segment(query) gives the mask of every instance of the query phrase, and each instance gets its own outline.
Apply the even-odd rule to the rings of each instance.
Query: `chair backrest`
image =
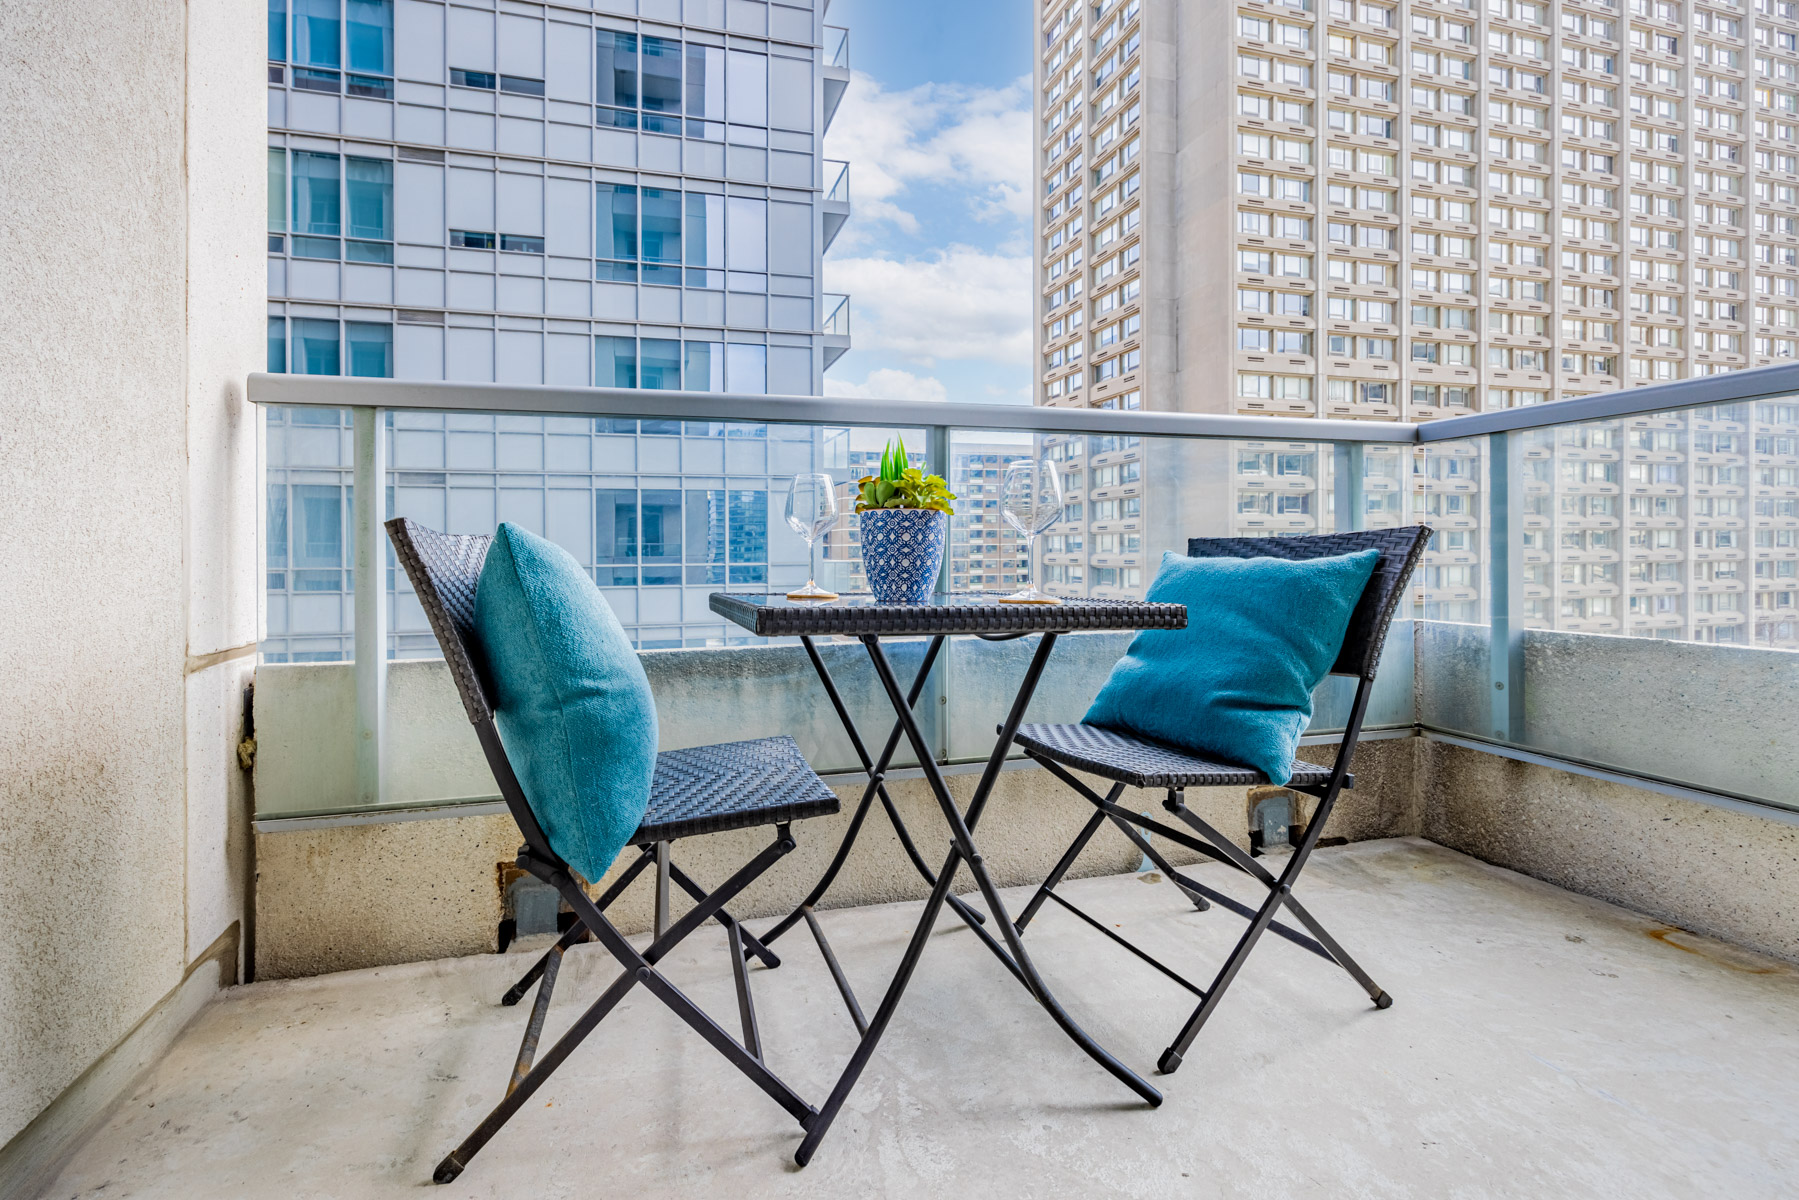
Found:
[[[411,581],[442,650],[471,723],[491,721],[494,709],[491,691],[484,676],[485,664],[475,636],[475,602],[479,579],[492,539],[491,535],[453,535],[438,533],[404,517],[385,522],[397,559]]]
[[[1375,549],[1382,554],[1351,617],[1342,647],[1330,673],[1373,679],[1387,632],[1411,576],[1434,530],[1425,524],[1395,528],[1298,537],[1190,538],[1187,553],[1193,557],[1269,557],[1297,560],[1334,556]]]

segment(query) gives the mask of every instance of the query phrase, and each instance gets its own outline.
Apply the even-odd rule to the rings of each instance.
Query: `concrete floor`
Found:
[[[476,957],[242,987],[208,1008],[45,1193],[61,1197],[720,1197],[995,1196],[1766,1197],[1799,1195],[1799,972],[1416,840],[1361,843],[1320,852],[1299,893],[1397,1000],[1376,1012],[1344,973],[1275,938],[1264,943],[1179,1073],[1160,1078],[1166,1103],[1149,1111],[1072,1047],[967,932],[945,920],[882,1047],[811,1167],[792,1167],[798,1127],[641,990],[617,1011],[452,1186],[431,1188],[430,1169],[500,1096],[526,1011],[496,1006],[522,956]],[[1033,924],[1030,942],[1054,988],[1104,1044],[1146,1073],[1187,1011],[1186,995],[1053,905]],[[801,933],[785,941],[786,965],[754,976],[768,1057],[798,1091],[820,1103],[854,1036],[818,956]],[[1071,883],[1067,894],[1172,959],[1215,964],[1241,925],[1225,912],[1193,913],[1169,883],[1128,875]],[[906,904],[827,913],[824,923],[870,1011],[919,910]],[[691,937],[669,973],[729,1026],[734,1011],[721,935]],[[614,971],[591,946],[570,955],[551,1018],[555,1033]],[[1247,898],[1222,867],[1201,876]]]

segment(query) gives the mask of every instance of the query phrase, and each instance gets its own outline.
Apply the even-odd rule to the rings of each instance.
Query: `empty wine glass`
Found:
[[[1002,483],[1002,511],[1005,521],[1022,535],[1026,543],[1026,585],[1022,590],[1001,598],[1001,602],[1013,603],[1060,604],[1061,600],[1036,588],[1031,581],[1031,565],[1035,539],[1062,516],[1063,496],[1060,474],[1054,462],[1047,458],[1037,460],[1012,463],[1005,468]]]
[[[786,502],[785,519],[789,527],[807,543],[809,552],[808,582],[803,589],[787,593],[788,599],[807,600],[835,600],[838,595],[820,587],[815,583],[816,542],[837,520],[840,512],[835,481],[826,473],[800,473],[793,476]]]

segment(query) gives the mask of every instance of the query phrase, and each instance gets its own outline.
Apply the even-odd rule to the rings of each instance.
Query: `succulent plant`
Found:
[[[865,476],[859,482],[859,493],[855,509],[857,513],[882,509],[926,509],[949,513],[953,512],[950,502],[956,498],[941,476],[924,474],[918,468],[910,467],[902,438],[886,445],[878,475]]]

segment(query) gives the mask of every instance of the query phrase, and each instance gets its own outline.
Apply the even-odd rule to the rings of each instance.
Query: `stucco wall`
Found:
[[[240,915],[243,888],[224,871],[227,810],[242,788],[222,766],[242,664],[189,674],[190,659],[255,637],[254,579],[239,578],[253,555],[254,525],[241,522],[255,456],[240,396],[260,344],[258,282],[260,114],[242,98],[258,94],[260,12],[223,0],[168,4],[9,2],[0,6],[0,148],[0,405],[0,553],[0,649],[7,664],[8,720],[0,739],[0,1071],[0,1143],[6,1142],[178,986],[188,962]]]

